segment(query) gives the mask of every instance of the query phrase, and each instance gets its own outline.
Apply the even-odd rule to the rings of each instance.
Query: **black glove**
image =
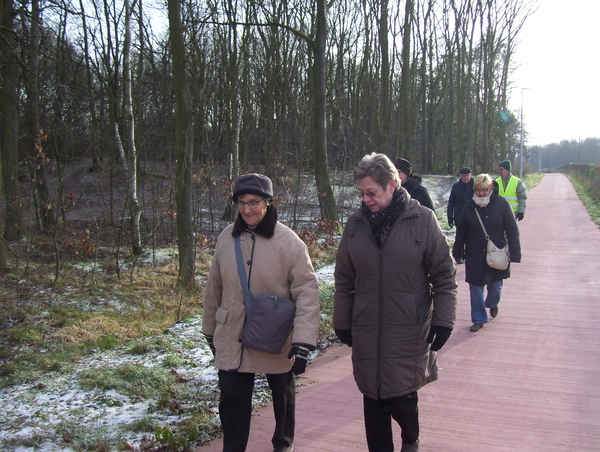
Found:
[[[308,360],[309,353],[311,349],[306,344],[294,343],[288,355],[288,360],[295,356],[295,360],[291,370],[295,375],[299,375],[305,372]]]
[[[454,225],[454,221],[452,217],[448,217],[448,224],[450,228],[453,228],[455,224]]]
[[[524,213],[518,212],[516,212],[515,215],[516,220],[519,221],[523,220],[524,216]]]
[[[432,351],[439,351],[447,341],[451,334],[452,330],[446,327],[440,326],[436,326],[432,325],[428,335],[427,342],[431,343],[431,347],[430,347]]]
[[[205,334],[205,338],[210,349],[213,355],[214,357],[216,352],[215,353],[214,340],[214,336]]]
[[[351,330],[334,329],[335,333],[338,338],[342,343],[347,345],[352,348],[352,335]]]

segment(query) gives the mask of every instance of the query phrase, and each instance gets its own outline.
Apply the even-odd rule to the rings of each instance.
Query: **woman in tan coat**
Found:
[[[391,419],[397,420],[402,430],[402,452],[418,452],[419,427],[417,390],[438,377],[437,352],[450,336],[455,319],[457,285],[455,279],[456,270],[446,241],[433,211],[420,205],[401,187],[397,170],[386,155],[374,153],[364,157],[353,173],[362,201],[360,210],[349,217],[338,249],[335,272],[334,327],[339,340],[353,347],[352,359],[355,380],[363,396],[366,436],[370,452],[386,452],[394,450]]]
[[[275,452],[293,451],[295,416],[295,391],[294,374],[304,373],[309,352],[315,349],[319,322],[319,305],[317,281],[306,246],[291,229],[277,221],[277,211],[273,203],[272,181],[264,175],[251,173],[240,176],[235,182],[233,200],[238,204],[239,214],[235,223],[225,228],[219,236],[206,286],[202,329],[214,353],[221,391],[219,411],[224,434],[224,452],[245,452],[249,435],[254,377],[254,373],[265,373],[272,393],[276,425],[272,441]],[[236,264],[234,240],[238,235],[241,239],[243,260],[246,264],[249,289],[253,295],[269,294],[291,299],[296,303],[295,325],[281,354],[274,354],[244,347],[240,341],[246,315],[243,294]]]

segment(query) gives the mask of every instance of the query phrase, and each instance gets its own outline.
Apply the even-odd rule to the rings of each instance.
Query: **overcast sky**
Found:
[[[590,137],[600,138],[600,35],[598,23],[600,19],[600,0],[539,0],[537,10],[525,23],[521,41],[516,52],[516,59],[520,64],[513,77],[515,81],[509,107],[519,117],[522,96],[525,129],[529,135],[525,143],[529,145],[544,145],[565,140],[583,140]]]

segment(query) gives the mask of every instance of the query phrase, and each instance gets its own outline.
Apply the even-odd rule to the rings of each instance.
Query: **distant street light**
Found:
[[[523,177],[523,90],[528,89],[530,88],[526,88],[522,87],[521,90],[521,114],[520,135],[520,179],[524,178]]]

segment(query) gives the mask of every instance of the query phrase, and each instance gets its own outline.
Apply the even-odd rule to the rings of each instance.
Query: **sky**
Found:
[[[564,140],[576,140],[596,137],[600,139],[600,33],[597,28],[600,15],[600,0],[539,0],[537,9],[527,20],[521,33],[521,41],[516,49],[515,60],[519,65],[512,77],[514,81],[509,107],[519,118],[522,102],[524,117],[525,143],[530,146],[550,144]]]

